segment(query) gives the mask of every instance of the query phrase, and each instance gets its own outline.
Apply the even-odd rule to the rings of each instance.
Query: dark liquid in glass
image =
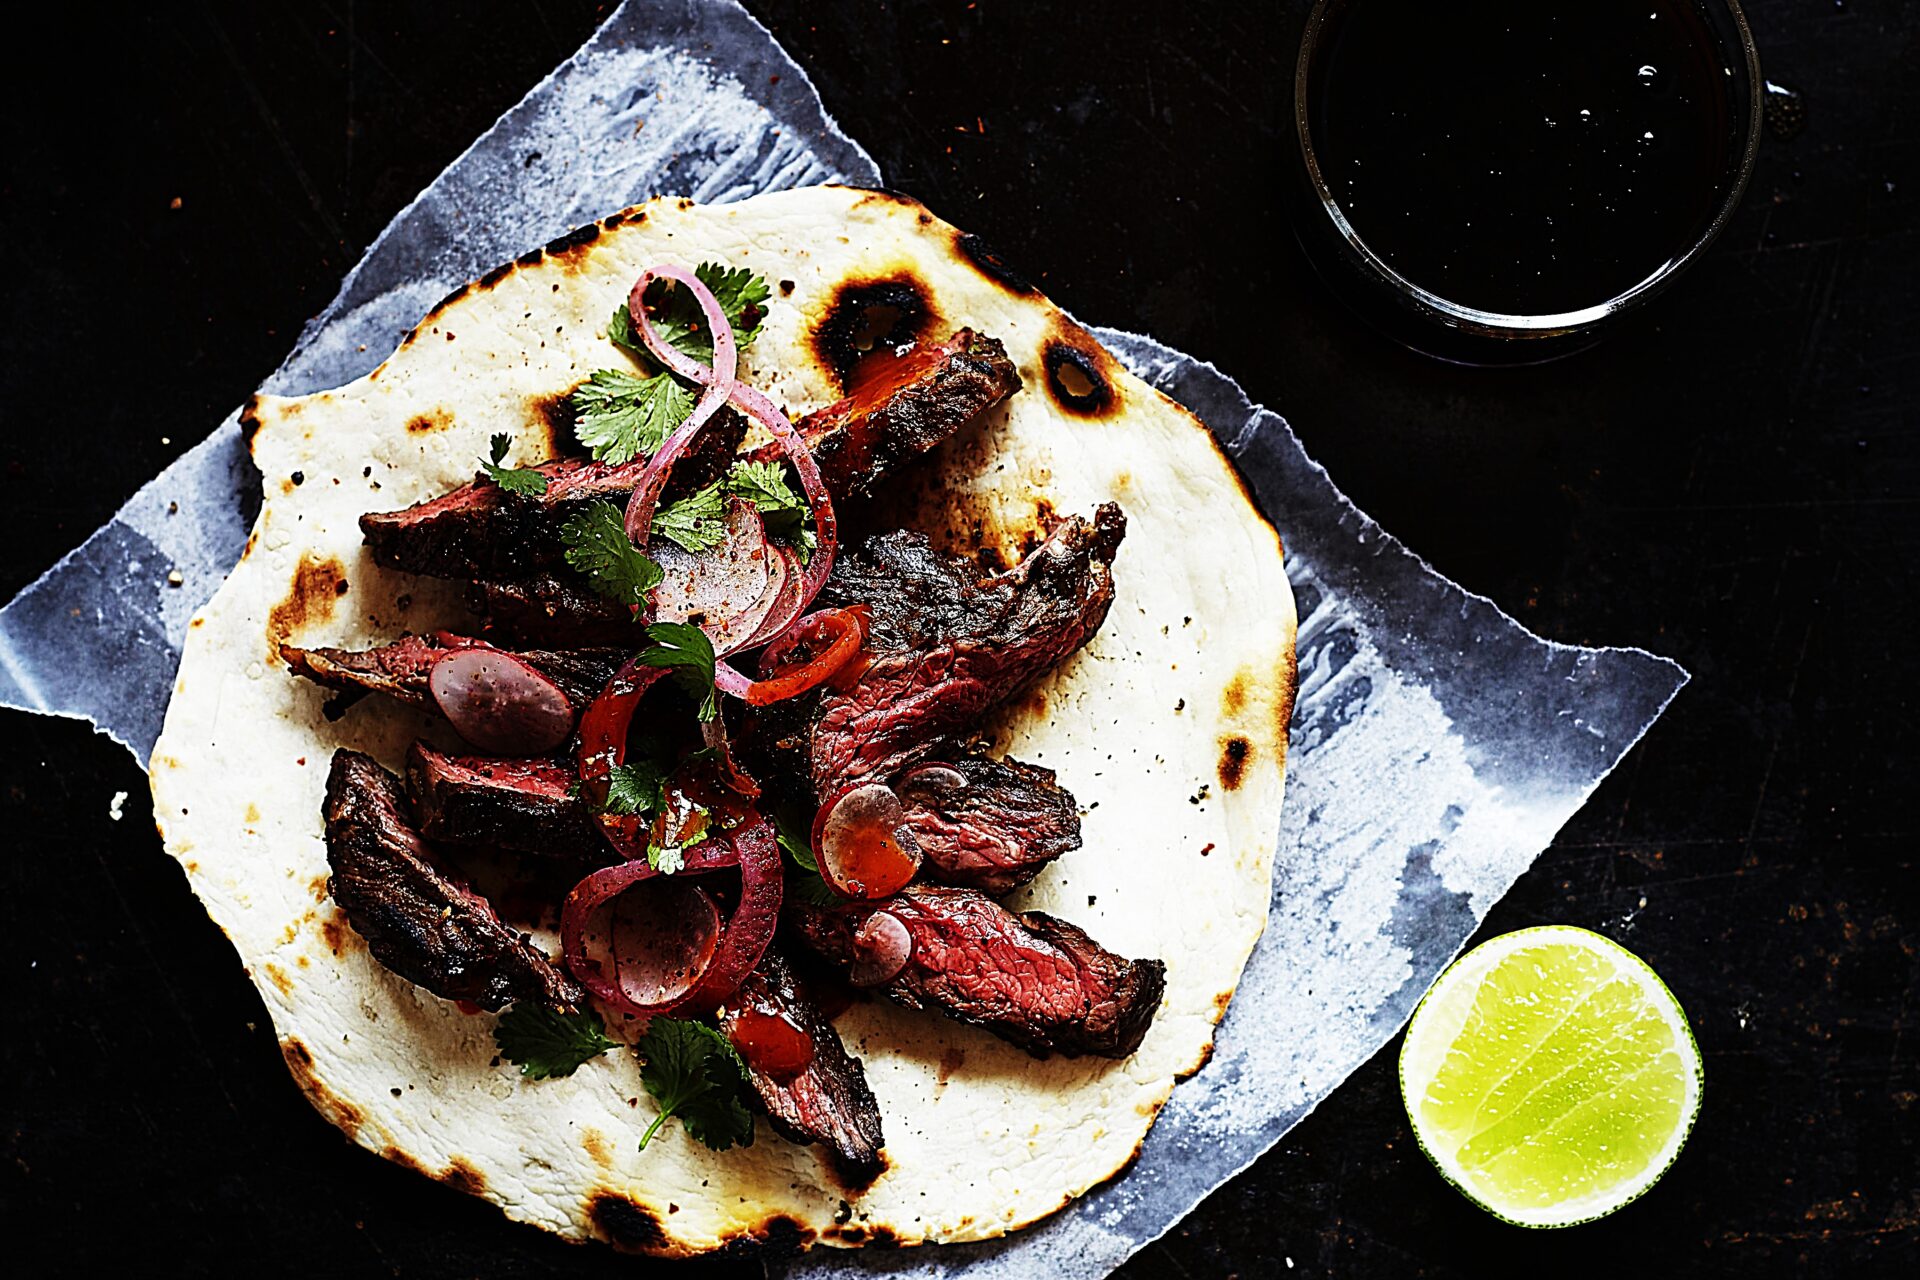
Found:
[[[1308,83],[1312,142],[1324,182],[1362,243],[1407,280],[1455,304],[1505,314],[1552,315],[1602,304],[1649,277],[1686,250],[1708,225],[1734,165],[1728,55],[1691,0],[1349,0],[1334,7]]]

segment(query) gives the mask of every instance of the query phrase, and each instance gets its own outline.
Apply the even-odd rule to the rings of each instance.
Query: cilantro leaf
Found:
[[[787,884],[798,898],[814,906],[833,907],[843,900],[826,882],[819,872],[816,856],[810,847],[808,832],[797,823],[789,812],[781,810],[774,813],[777,845],[799,869],[798,874],[788,874]]]
[[[669,539],[695,555],[718,547],[725,540],[725,499],[722,493],[722,481],[715,482],[657,510],[649,530],[650,535]]]
[[[818,868],[816,857],[810,847],[809,834],[795,820],[791,813],[783,809],[774,814],[777,844],[788,857],[804,870],[817,873]]]
[[[615,345],[643,359],[651,361],[652,356],[645,346],[643,339],[632,319],[627,302],[623,299],[616,307],[608,323],[607,336]]]
[[[735,1049],[719,1031],[700,1022],[656,1016],[634,1046],[643,1060],[641,1079],[660,1111],[639,1141],[642,1151],[667,1119],[677,1115],[690,1136],[716,1151],[753,1144],[753,1118],[742,1101],[747,1072]]]
[[[738,346],[748,346],[757,338],[766,314],[764,305],[772,294],[765,280],[746,268],[728,268],[725,264],[708,262],[698,265],[694,274],[716,297],[734,333]]]
[[[495,433],[490,438],[490,459],[482,461],[481,466],[486,475],[501,489],[517,494],[536,496],[544,494],[547,487],[547,477],[533,468],[509,468],[502,465],[513,439],[508,433]]]
[[[616,815],[633,815],[653,812],[661,808],[664,802],[662,791],[663,776],[652,760],[638,760],[633,762],[611,766],[606,777],[607,792],[602,812]]]
[[[805,501],[787,482],[783,465],[776,462],[756,462],[742,461],[733,466],[726,479],[729,494],[751,501],[762,515],[769,533],[804,546],[812,529],[808,521],[809,509]]]
[[[714,683],[716,659],[711,641],[701,629],[690,624],[661,622],[649,625],[645,631],[654,644],[638,655],[639,661],[646,666],[669,669],[672,680],[698,705],[698,716],[703,721],[711,721],[717,712]]]
[[[518,1002],[501,1015],[492,1032],[502,1057],[518,1064],[523,1077],[534,1080],[570,1076],[582,1063],[618,1045],[606,1036],[599,1018],[585,1009],[565,1015],[544,1006]]]
[[[746,268],[729,268],[725,264],[709,262],[698,265],[694,276],[715,295],[740,348],[751,344],[759,334],[771,293],[766,281]],[[658,280],[648,289],[646,304],[656,332],[669,345],[688,356],[707,364],[713,360],[712,344],[704,313],[689,291]],[[617,306],[608,324],[608,340],[651,363],[652,357],[625,301]]]
[[[597,370],[572,394],[571,405],[576,414],[575,433],[581,443],[587,445],[596,459],[618,465],[654,452],[691,413],[697,398],[667,372],[643,378],[614,369]]]
[[[561,526],[567,564],[586,575],[595,591],[606,598],[631,606],[645,606],[649,592],[665,577],[658,564],[632,544],[627,535],[623,510],[612,502],[602,500],[588,503]]]

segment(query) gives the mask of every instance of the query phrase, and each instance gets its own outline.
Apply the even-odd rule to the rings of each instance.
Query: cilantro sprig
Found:
[[[695,555],[716,548],[725,540],[726,499],[736,496],[752,503],[762,516],[768,532],[799,545],[804,559],[812,544],[812,530],[807,522],[808,508],[803,498],[792,489],[778,463],[739,461],[722,478],[677,501],[657,509],[649,534],[668,538]]]
[[[643,1061],[640,1079],[660,1110],[639,1141],[642,1151],[668,1119],[677,1116],[689,1135],[715,1151],[753,1144],[753,1119],[745,1104],[746,1067],[733,1047],[719,1031],[701,1022],[655,1017],[635,1046]]]
[[[538,1080],[570,1076],[582,1063],[618,1045],[606,1036],[599,1018],[586,1009],[564,1014],[543,1006],[522,1002],[514,1005],[501,1015],[492,1033],[502,1057],[517,1064],[523,1077]]]
[[[691,553],[697,554],[717,548],[725,539],[725,479],[714,482],[677,501],[658,508],[649,530],[650,536],[666,537]]]
[[[710,640],[699,627],[685,623],[660,622],[649,625],[645,632],[654,643],[637,656],[642,665],[667,669],[672,680],[697,704],[699,720],[711,721],[718,712],[714,685],[716,657]]]
[[[596,459],[618,465],[643,455],[651,455],[691,413],[697,398],[668,372],[642,378],[619,370],[603,369],[595,371],[573,394],[571,403],[576,415],[575,434]]]
[[[511,434],[497,433],[490,436],[490,455],[481,464],[484,473],[499,487],[508,492],[530,496],[539,496],[546,492],[548,481],[546,476],[537,470],[529,468],[510,468],[502,465],[512,443]]]
[[[601,807],[602,812],[618,816],[641,815],[657,812],[664,804],[663,786],[664,778],[658,766],[652,760],[639,760],[611,766],[606,777],[606,798]]]
[[[787,481],[783,463],[742,461],[735,463],[726,478],[728,494],[751,501],[762,516],[768,533],[792,543],[798,548],[803,563],[809,558],[815,539],[806,501]]]
[[[626,533],[624,512],[613,502],[599,500],[587,503],[561,526],[565,561],[587,577],[596,593],[622,604],[637,607],[646,605],[649,593],[665,577],[659,565],[633,544]]]
[[[750,345],[760,333],[771,291],[764,279],[745,268],[729,268],[723,263],[705,262],[696,267],[694,276],[712,292],[726,317],[738,347]],[[649,289],[645,301],[657,332],[670,346],[694,359],[710,363],[713,353],[704,313],[689,291],[658,280]],[[651,359],[625,300],[617,306],[608,326],[608,339],[632,353]]]
[[[608,323],[608,340],[641,360],[651,376],[639,376],[613,369],[597,370],[571,397],[576,416],[576,434],[598,460],[619,464],[654,452],[672,431],[687,419],[696,401],[695,392],[673,374],[658,368],[644,345],[626,301],[616,307]],[[716,297],[741,348],[757,338],[771,291],[764,280],[749,270],[710,262],[698,265],[694,274]],[[662,281],[650,288],[646,302],[656,328],[671,347],[703,363],[713,360],[712,343],[704,316],[690,291]]]

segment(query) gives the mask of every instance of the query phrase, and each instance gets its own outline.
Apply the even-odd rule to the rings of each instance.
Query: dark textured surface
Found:
[[[1604,1224],[1552,1235],[1501,1228],[1441,1185],[1409,1139],[1387,1049],[1269,1155],[1126,1269],[1127,1277],[1476,1274],[1600,1264],[1616,1274],[1907,1275],[1920,1254],[1920,1034],[1914,1027],[1920,908],[1915,906],[1913,560],[1920,551],[1920,326],[1911,315],[1920,259],[1920,12],[1895,0],[1757,0],[1750,7],[1769,77],[1802,93],[1803,128],[1767,140],[1747,203],[1710,257],[1639,324],[1586,355],[1542,369],[1479,373],[1435,365],[1384,345],[1324,297],[1289,240],[1281,208],[1286,93],[1302,5],[795,4],[753,4],[817,81],[829,107],[898,185],[984,238],[1083,319],[1144,330],[1214,361],[1283,413],[1356,501],[1449,574],[1562,641],[1639,643],[1685,662],[1696,682],[1488,920],[1487,933],[1550,920],[1601,928],[1651,959],[1693,1014],[1709,1072],[1701,1127],[1659,1190]],[[390,215],[592,29],[601,5],[353,6],[342,1],[287,8],[190,4],[115,16],[67,5],[6,46],[4,243],[10,245],[0,596],[25,584],[246,395]],[[62,1273],[134,1258],[184,1274],[748,1275],[738,1263],[670,1268],[560,1244],[347,1145],[291,1088],[255,993],[152,834],[143,778],[123,751],[81,726],[5,713],[0,771],[7,920],[0,946],[15,1003],[0,1045],[0,1216],[15,1248],[53,1248]]]

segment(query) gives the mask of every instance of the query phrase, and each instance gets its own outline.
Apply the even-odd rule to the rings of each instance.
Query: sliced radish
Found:
[[[693,554],[668,541],[656,539],[647,550],[666,574],[652,596],[656,621],[692,623],[706,632],[717,653],[731,652],[757,630],[774,604],[772,556],[760,515],[751,503],[736,498],[728,501],[724,540],[711,550]]]
[[[848,976],[855,986],[870,987],[882,985],[890,981],[903,970],[912,953],[913,941],[909,929],[899,918],[885,911],[875,911],[858,926],[852,937],[854,957]]]
[[[830,888],[847,897],[869,899],[888,897],[909,883],[921,864],[922,853],[911,831],[906,828],[904,811],[897,795],[882,783],[865,783],[843,791],[817,813],[813,833],[818,867]]]
[[[491,648],[478,646],[451,650],[436,660],[429,674],[429,689],[447,719],[466,741],[483,752],[506,755],[540,755],[558,748],[572,732],[576,712],[567,696],[555,683],[520,658]]]

